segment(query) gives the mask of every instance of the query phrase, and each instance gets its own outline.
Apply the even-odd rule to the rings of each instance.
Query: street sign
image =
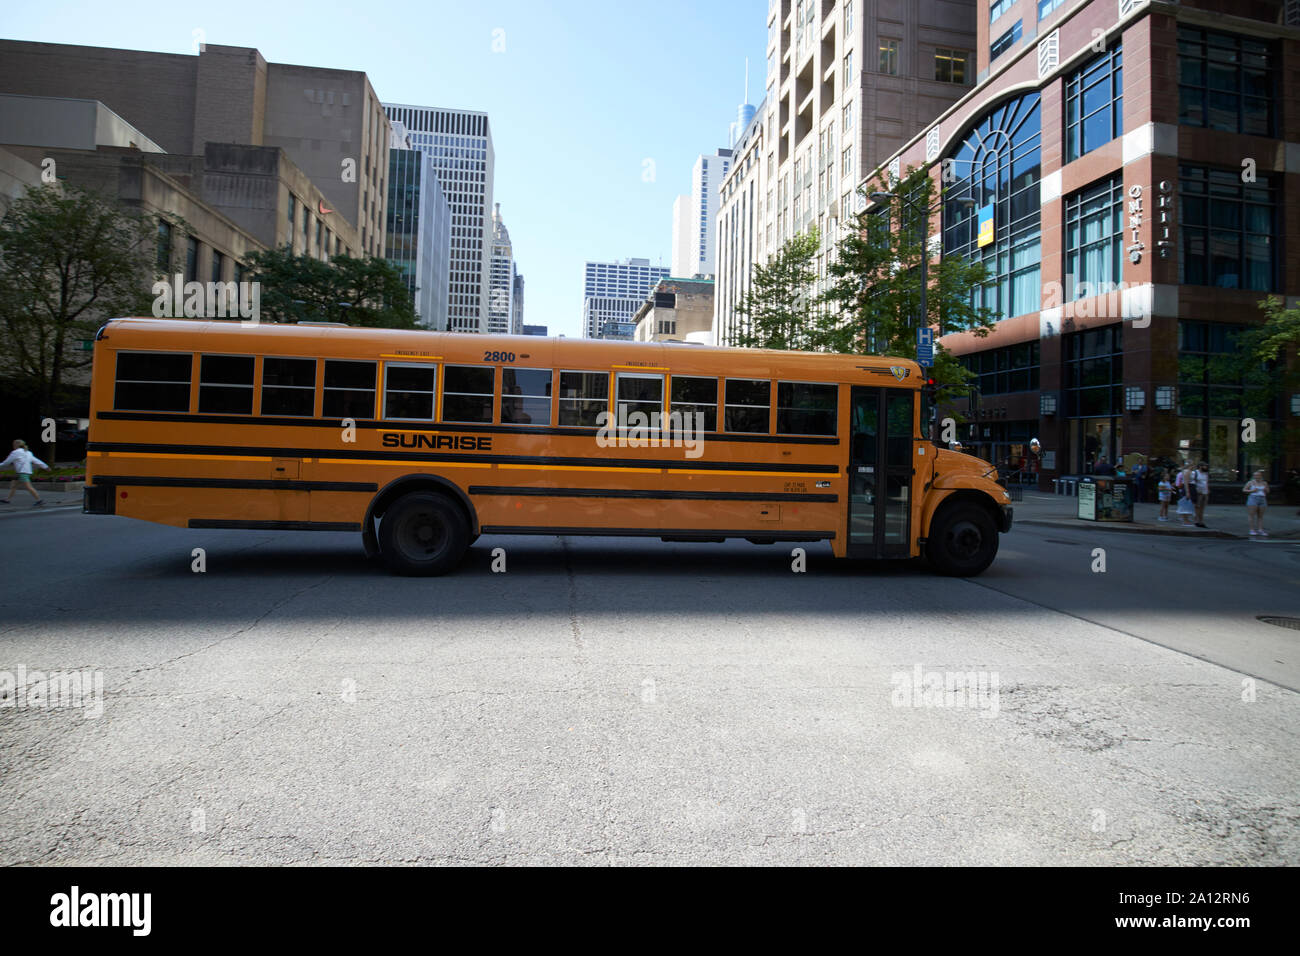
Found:
[[[919,366],[928,368],[933,366],[934,362],[934,352],[932,346],[925,347],[917,346],[917,356],[916,360]]]
[[[933,347],[933,329],[929,327],[922,327],[917,329],[917,344],[918,348]]]

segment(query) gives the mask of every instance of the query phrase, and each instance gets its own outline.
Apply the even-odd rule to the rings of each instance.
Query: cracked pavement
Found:
[[[10,552],[26,556],[0,580],[0,672],[91,669],[104,674],[103,716],[88,719],[74,708],[0,707],[0,864],[964,864],[1199,865],[1300,863],[1296,788],[1300,718],[1295,632],[1260,624],[1241,609],[1297,614],[1297,546],[1252,551],[1232,542],[1119,543],[1108,537],[1109,573],[1089,574],[1091,539],[1077,532],[1077,553],[1031,529],[1013,531],[991,572],[975,582],[936,578],[923,568],[834,563],[826,549],[808,547],[808,573],[791,574],[789,547],[669,544],[611,539],[483,538],[453,577],[400,579],[363,560],[353,535],[198,532],[57,511],[9,521]],[[895,679],[920,665],[925,673],[996,675],[997,713],[974,706],[898,706]],[[1193,568],[1173,592],[1127,569],[1177,564]],[[508,572],[490,573],[492,548],[506,548]],[[206,548],[207,572],[190,572],[192,547]]]

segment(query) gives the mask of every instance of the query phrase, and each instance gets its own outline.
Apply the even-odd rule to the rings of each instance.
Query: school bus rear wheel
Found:
[[[391,570],[402,575],[440,575],[452,570],[461,560],[468,546],[470,531],[462,510],[444,495],[428,492],[413,492],[401,497],[387,509],[380,523],[379,538],[381,554]]]

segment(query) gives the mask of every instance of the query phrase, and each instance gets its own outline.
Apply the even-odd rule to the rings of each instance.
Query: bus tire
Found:
[[[991,564],[998,551],[998,532],[992,517],[986,509],[973,502],[956,502],[941,509],[931,526],[926,545],[926,555],[932,566],[942,574],[963,577],[979,575]]]
[[[387,508],[379,527],[380,551],[389,568],[397,574],[423,576],[442,575],[453,569],[462,559],[468,546],[470,530],[462,509],[454,502],[442,495],[430,492],[412,492],[403,496]]]

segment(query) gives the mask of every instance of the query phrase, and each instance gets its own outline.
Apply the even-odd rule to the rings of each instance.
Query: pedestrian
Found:
[[[1263,527],[1263,520],[1265,511],[1267,507],[1267,495],[1269,487],[1264,478],[1264,470],[1256,470],[1251,480],[1243,487],[1243,491],[1247,496],[1246,506],[1250,528],[1249,536],[1268,536],[1268,532]]]
[[[1195,482],[1192,478],[1193,470],[1190,462],[1185,462],[1182,469],[1176,479],[1175,484],[1179,491],[1179,496],[1177,506],[1177,513],[1182,520],[1182,526],[1192,526],[1191,520],[1195,513],[1194,499],[1196,491]]]
[[[1202,459],[1193,474],[1196,483],[1195,510],[1195,526],[1202,528],[1208,527],[1204,524],[1204,514],[1209,495],[1209,467],[1207,462]]]
[[[1114,474],[1114,469],[1108,462],[1106,456],[1102,455],[1096,459],[1093,470],[1094,475],[1110,476]]]
[[[35,498],[34,507],[43,506],[43,500],[31,483],[33,464],[44,470],[49,470],[49,466],[30,452],[25,441],[18,439],[13,442],[13,449],[0,465],[0,470],[13,466],[16,473],[15,479],[11,480],[8,497],[3,502],[8,505],[12,500],[16,487],[20,485]]]
[[[1173,488],[1172,477],[1169,469],[1164,469],[1157,487],[1160,510],[1158,520],[1164,522],[1169,521],[1168,510],[1172,496]]]
[[[1146,486],[1149,469],[1144,459],[1139,458],[1134,467],[1132,473],[1134,481],[1135,502],[1145,502]]]

